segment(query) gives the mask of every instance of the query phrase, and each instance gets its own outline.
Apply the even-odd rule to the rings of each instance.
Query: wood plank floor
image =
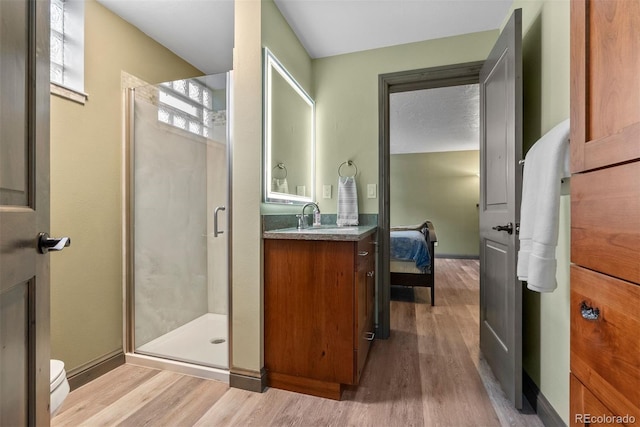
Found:
[[[478,262],[473,260],[436,259],[436,306],[430,306],[428,289],[416,289],[416,303],[392,301],[391,339],[374,341],[360,386],[346,391],[341,402],[274,389],[259,393],[230,388],[226,384],[127,364],[70,393],[60,412],[51,422],[55,426],[386,426],[543,426],[538,417],[529,410],[522,413],[511,407],[479,351]]]

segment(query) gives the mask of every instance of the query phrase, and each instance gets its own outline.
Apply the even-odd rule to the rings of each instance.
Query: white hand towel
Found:
[[[526,155],[524,167],[519,240],[520,248],[518,255],[517,274],[519,280],[526,281],[529,289],[539,292],[552,292],[557,287],[556,278],[556,249],[558,237],[561,178],[571,176],[568,168],[569,146],[568,142],[570,128],[568,119],[554,127],[534,144]]]
[[[272,183],[272,191],[280,193],[287,193],[289,192],[288,187],[288,183],[286,178],[279,179],[275,178],[273,178]]]
[[[355,179],[355,177],[339,177],[338,186],[337,222],[338,226],[358,225],[358,206],[357,189]]]

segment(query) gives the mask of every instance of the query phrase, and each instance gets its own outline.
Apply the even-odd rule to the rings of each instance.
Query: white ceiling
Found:
[[[96,0],[101,4],[206,74],[214,74],[229,71],[232,67],[232,57],[234,22],[234,4],[232,0]]]
[[[311,57],[318,58],[407,43],[500,28],[513,0],[273,0]],[[233,27],[234,19],[233,0],[97,0],[103,5],[205,73],[214,75],[232,69]],[[409,148],[410,141],[433,148],[436,142],[441,151],[468,149],[470,134],[457,117],[468,117],[470,105],[453,89],[450,95],[437,95],[440,99],[436,101],[417,93],[398,97],[391,113],[398,118],[398,134],[403,146],[396,149],[402,152],[424,148]],[[459,145],[446,148],[443,141],[460,141]],[[423,110],[431,108],[434,103],[437,107],[432,114],[425,114]],[[412,108],[418,109],[413,113],[407,113]],[[409,124],[410,116],[415,119]]]
[[[395,45],[495,29],[500,27],[513,0],[274,0],[277,6],[312,58],[318,58]]]
[[[398,154],[432,152],[475,150],[479,150],[479,88],[477,84],[429,89],[408,92],[394,93],[390,95],[390,154]]]
[[[312,58],[317,58],[388,46],[499,28],[514,0],[274,0],[277,6]],[[103,5],[208,75],[230,70],[232,66],[233,28],[234,21],[233,0],[97,0]]]

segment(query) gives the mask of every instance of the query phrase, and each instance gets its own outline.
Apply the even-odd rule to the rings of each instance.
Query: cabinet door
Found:
[[[374,253],[373,236],[361,240],[358,244],[356,256],[357,261],[356,282],[356,302],[357,306],[355,312],[355,335],[356,339],[355,346],[355,383],[358,383],[362,374],[373,336],[374,328],[374,313],[375,261]]]
[[[370,343],[367,338],[367,318],[366,305],[367,301],[366,288],[367,283],[366,276],[366,272],[364,269],[357,272],[356,285],[356,298],[357,306],[355,324],[356,331],[355,354],[355,373],[354,384],[358,384],[362,373],[369,349]]]
[[[268,372],[279,373],[329,382],[351,384],[354,377],[354,299],[354,242],[309,241],[301,240],[268,240],[264,241],[265,345],[265,366]]]
[[[640,1],[613,1],[573,0],[571,6],[571,160],[573,174],[619,163],[640,159],[640,96],[636,96],[640,90]]]

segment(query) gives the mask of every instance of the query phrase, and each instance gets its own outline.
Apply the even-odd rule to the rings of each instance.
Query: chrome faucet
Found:
[[[306,220],[305,209],[309,206],[313,206],[314,208],[314,212],[313,210],[314,215],[316,214],[320,214],[320,210],[317,204],[313,202],[309,202],[304,205],[302,209],[302,213],[295,216],[298,220],[298,224],[297,228],[299,229],[303,229],[308,227],[308,224]],[[315,224],[315,221],[311,221],[314,222]]]

